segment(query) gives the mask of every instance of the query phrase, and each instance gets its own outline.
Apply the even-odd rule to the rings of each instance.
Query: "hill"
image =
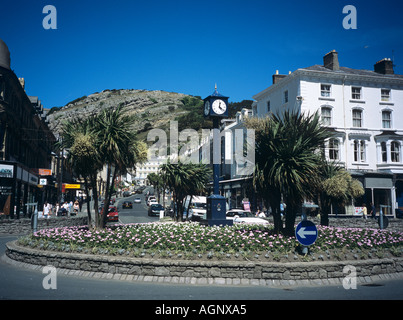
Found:
[[[125,105],[129,113],[135,113],[135,120],[134,128],[138,133],[139,140],[146,141],[148,131],[154,128],[160,128],[168,132],[170,120],[177,120],[179,125],[179,131],[188,128],[198,130],[202,128],[211,128],[212,124],[210,120],[205,120],[203,116],[203,100],[199,97],[178,93],[162,91],[153,91],[129,89],[111,90],[106,90],[76,99],[59,108],[56,107],[49,110],[48,115],[50,124],[50,128],[57,136],[60,131],[62,122],[78,117],[84,117],[92,113],[96,113],[106,108],[112,108],[119,105]],[[245,100],[240,103],[231,103],[230,108],[230,116],[234,116],[237,110],[243,107],[250,107],[252,101]]]

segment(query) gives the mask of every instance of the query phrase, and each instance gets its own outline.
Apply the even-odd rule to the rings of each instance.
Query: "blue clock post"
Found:
[[[207,224],[211,226],[214,225],[232,225],[233,221],[226,219],[226,199],[219,194],[219,172],[221,161],[220,149],[221,140],[220,142],[219,124],[221,119],[228,117],[228,98],[218,93],[216,86],[214,93],[204,99],[204,116],[213,119],[213,194],[207,198]]]

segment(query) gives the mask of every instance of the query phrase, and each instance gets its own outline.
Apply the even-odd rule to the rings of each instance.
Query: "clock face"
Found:
[[[205,101],[204,108],[204,114],[207,116],[210,112],[210,103],[209,101]]]
[[[216,114],[220,115],[224,113],[226,111],[227,107],[226,103],[222,100],[220,99],[218,99],[214,101],[212,105],[212,109]]]

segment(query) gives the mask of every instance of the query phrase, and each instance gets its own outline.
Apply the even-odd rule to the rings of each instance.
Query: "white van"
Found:
[[[186,196],[183,203],[184,207],[184,218],[186,218],[186,213],[189,207],[189,211],[188,218],[191,220],[196,221],[200,221],[200,219],[206,219],[207,209],[207,198],[204,196],[193,196],[187,195],[189,196]],[[190,200],[190,204],[189,206],[189,202]]]

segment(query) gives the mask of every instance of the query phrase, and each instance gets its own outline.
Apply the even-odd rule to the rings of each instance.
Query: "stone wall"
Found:
[[[379,229],[378,219],[371,219],[373,218],[364,219],[361,217],[346,217],[341,216],[337,217],[329,217],[329,226],[333,227],[350,228],[368,228]],[[396,231],[403,232],[403,219],[388,218],[389,224],[386,230],[391,230]],[[317,225],[320,225],[320,220],[317,218],[309,219]]]
[[[163,259],[156,260],[140,258],[119,257],[56,252],[49,252],[18,246],[15,241],[7,244],[6,254],[11,259],[25,263],[44,266],[50,265],[60,269],[66,269],[79,270],[88,274],[99,273],[114,275],[126,275],[139,280],[177,283],[181,282],[203,284],[252,284],[265,285],[282,284],[282,280],[288,283],[303,284],[305,280],[310,283],[314,281],[336,283],[347,276],[342,269],[347,265],[355,266],[357,273],[357,277],[364,278],[392,274],[403,273],[403,258],[398,258],[332,262],[292,262],[288,263],[266,262],[251,262],[239,261],[235,262],[211,261],[185,261],[179,260],[175,261]]]
[[[10,234],[23,235],[27,234],[32,233],[31,219],[24,218],[22,219],[0,219],[0,234]],[[48,219],[38,219],[37,230],[48,228],[64,227],[69,226],[76,226],[87,225],[88,221],[88,217],[52,217]]]

